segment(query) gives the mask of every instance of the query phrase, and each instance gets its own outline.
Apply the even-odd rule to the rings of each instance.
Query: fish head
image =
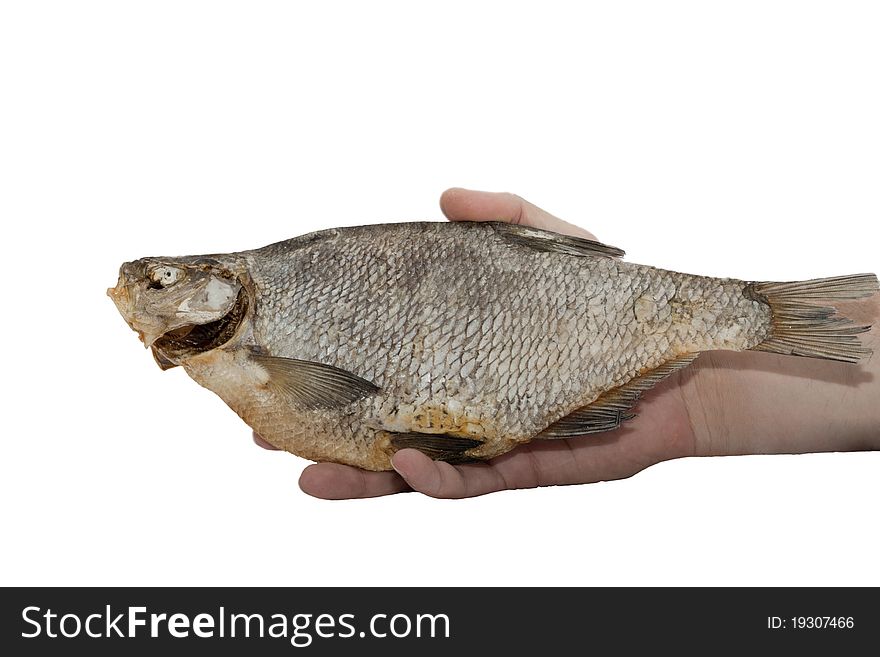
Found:
[[[235,336],[247,316],[248,296],[245,288],[246,268],[233,256],[209,256],[211,257],[146,258],[124,263],[120,269],[117,285],[107,291],[122,316],[131,328],[137,332],[145,347],[151,348],[158,364],[164,369],[178,365],[190,357],[223,346]]]

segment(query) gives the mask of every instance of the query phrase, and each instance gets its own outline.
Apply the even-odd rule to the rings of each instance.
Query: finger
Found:
[[[346,465],[331,463],[319,463],[308,466],[302,473],[299,480],[300,489],[311,496],[323,499],[346,499],[376,497],[403,492],[410,490],[404,480],[395,472],[372,472]]]
[[[487,464],[454,466],[443,461],[433,461],[423,453],[413,449],[404,449],[396,453],[392,458],[392,466],[414,490],[435,498],[460,498],[476,496],[498,491],[507,488],[506,482],[497,471]]]
[[[265,440],[258,434],[255,432],[253,432],[252,436],[254,443],[262,448],[269,450],[275,451],[279,451],[279,449]]]
[[[461,188],[450,188],[441,195],[440,203],[441,209],[446,217],[453,221],[499,221],[530,226],[569,235],[595,239],[591,233],[579,227],[562,220],[514,194],[469,190]]]
[[[531,488],[541,486],[570,484],[575,483],[590,483],[603,479],[595,476],[590,458],[579,459],[577,453],[573,451],[569,439],[536,442],[494,458],[491,462],[511,488]]]

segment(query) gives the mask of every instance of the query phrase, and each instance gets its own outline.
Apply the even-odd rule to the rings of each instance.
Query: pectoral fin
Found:
[[[269,376],[267,384],[271,389],[297,406],[310,409],[340,407],[375,393],[379,390],[377,386],[345,370],[316,362],[264,355],[260,353],[254,353],[250,356],[255,362],[265,369]]]
[[[444,434],[406,433],[392,433],[390,440],[392,446],[397,450],[408,448],[413,448],[421,451],[434,460],[440,460],[455,464],[468,462],[476,460],[465,455],[466,451],[480,445],[482,441]]]
[[[553,439],[566,438],[614,430],[624,422],[636,416],[631,411],[644,391],[648,390],[674,372],[690,364],[699,354],[687,354],[670,361],[635,378],[623,385],[605,392],[590,404],[576,410],[557,421],[535,437],[539,439]]]

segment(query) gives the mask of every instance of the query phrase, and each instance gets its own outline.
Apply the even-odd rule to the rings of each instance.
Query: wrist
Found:
[[[877,325],[878,301],[877,296],[865,302],[849,303],[842,313],[853,318],[857,323],[874,324],[874,328],[861,337],[865,345],[874,350],[874,354],[856,365],[829,361],[753,352],[713,352],[702,355],[694,364],[692,373],[683,375],[682,396],[694,433],[696,455],[719,455],[840,451],[880,449],[880,329]]]

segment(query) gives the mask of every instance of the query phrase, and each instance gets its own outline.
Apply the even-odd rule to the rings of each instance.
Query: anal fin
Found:
[[[407,433],[392,433],[390,440],[392,446],[397,450],[408,448],[413,448],[423,452],[433,460],[440,460],[455,464],[477,460],[468,456],[464,452],[480,445],[482,441],[446,434],[432,434],[412,432]]]
[[[631,411],[643,392],[650,389],[674,372],[689,365],[699,354],[687,354],[668,361],[662,365],[643,374],[618,387],[608,390],[588,405],[576,410],[552,424],[536,436],[537,439],[554,439],[567,438],[608,431],[618,428],[620,424],[636,416]]]

